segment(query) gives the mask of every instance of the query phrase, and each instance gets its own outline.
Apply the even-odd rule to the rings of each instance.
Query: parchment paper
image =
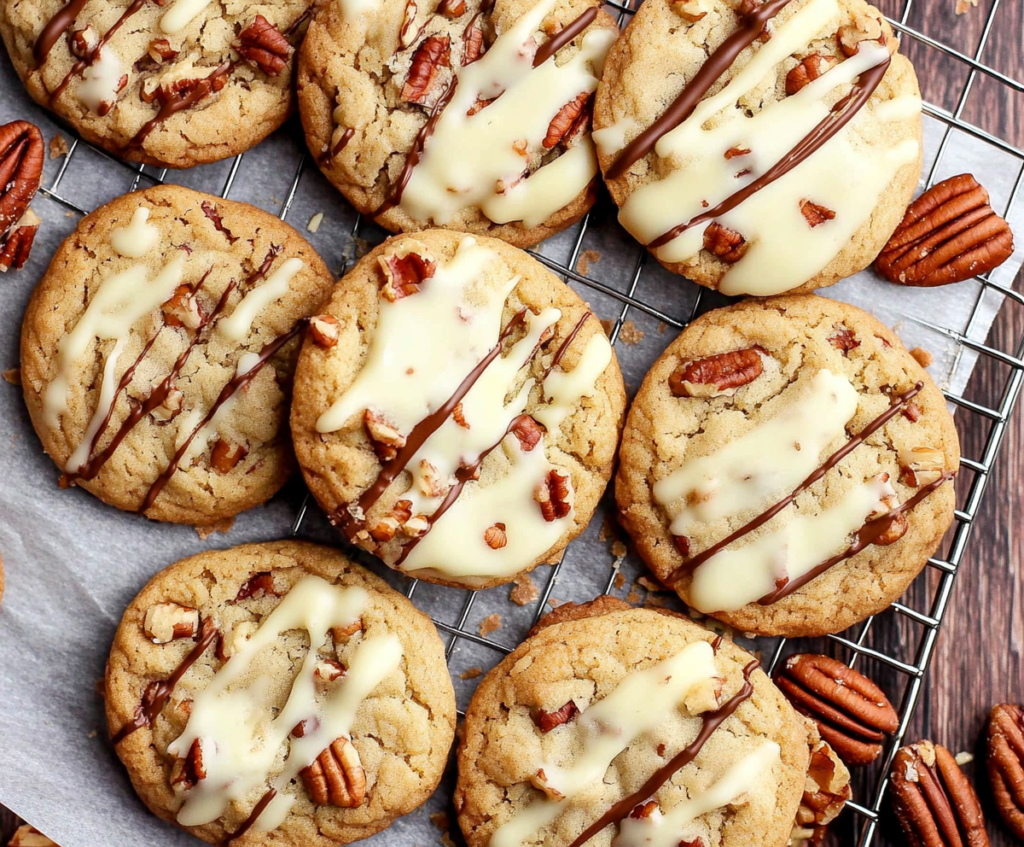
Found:
[[[34,436],[18,387],[0,382],[0,547],[8,579],[0,619],[0,801],[66,847],[185,845],[200,843],[150,815],[136,798],[106,736],[102,702],[96,690],[117,622],[130,600],[157,570],[201,550],[283,537],[288,533],[304,499],[303,485],[297,480],[269,504],[239,516],[230,532],[201,539],[191,527],[155,524],[104,505],[84,491],[57,488],[58,472]],[[896,328],[908,347],[923,346],[936,357],[930,370],[940,385],[960,394],[975,362],[972,355],[957,356],[955,342],[915,321],[922,319],[984,339],[1001,300],[973,282],[933,290],[896,288],[865,273],[827,290],[824,294],[857,304]],[[288,220],[305,234],[337,274],[365,246],[352,241],[354,213],[312,165],[307,164],[294,199],[287,196],[303,149],[297,120],[242,158],[229,196],[278,213],[291,198]],[[17,367],[20,320],[32,289],[58,244],[76,225],[79,215],[41,194],[32,206],[44,221],[28,268],[0,278],[0,371]],[[551,597],[559,601],[590,599],[604,589],[618,560],[626,579],[615,592],[624,596],[642,570],[632,554],[621,561],[601,527],[611,501],[608,497],[583,537],[571,546]],[[640,249],[618,225],[605,199],[590,220],[578,269],[622,292],[628,290]],[[58,186],[60,195],[88,211],[133,188],[134,173],[125,166],[81,145]],[[955,132],[937,172],[937,179],[970,170],[990,190],[994,208],[1004,211],[1020,163],[987,145]],[[628,326],[616,348],[631,395],[674,333],[646,314],[631,309]],[[486,615],[501,614],[501,626],[489,639],[512,648],[525,636],[538,605],[513,606],[507,587],[480,592],[464,627],[475,634]],[[690,314],[697,289],[648,260],[634,295],[682,321]],[[427,845],[440,839],[427,816],[449,805],[452,772],[430,802],[366,844]],[[0,61],[0,123],[24,117],[40,125],[48,141],[59,130],[47,114],[28,100],[5,54]],[[492,649],[461,639],[453,651],[451,666],[461,709],[479,680],[459,676],[475,668],[488,669],[501,657]],[[469,592],[418,584],[413,602],[439,620],[456,625]],[[169,181],[220,194],[232,167],[230,161],[167,175]],[[311,505],[300,535],[327,543],[340,543],[315,505]],[[601,319],[617,318],[622,305],[614,298],[574,284]],[[541,245],[542,254],[567,263],[577,233],[574,229]],[[926,118],[926,174],[942,139],[942,125]],[[1010,285],[1020,266],[1024,249],[994,274],[998,281]],[[408,581],[375,562],[371,566],[399,589]],[[50,185],[65,159],[48,160],[45,185]],[[318,233],[305,233],[306,224],[317,211],[325,214]],[[1020,235],[1024,204],[1017,203],[1009,217]],[[375,243],[384,233],[371,227],[359,235]],[[542,588],[551,572],[541,567],[533,576]],[[979,296],[982,301],[973,325],[968,320]]]

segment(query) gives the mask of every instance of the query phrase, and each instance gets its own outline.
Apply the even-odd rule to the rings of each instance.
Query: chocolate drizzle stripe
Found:
[[[945,471],[939,478],[923,486],[909,499],[876,519],[867,522],[856,534],[854,542],[844,551],[823,562],[801,576],[789,581],[779,588],[757,601],[759,605],[771,605],[788,596],[838,563],[855,555],[876,542],[890,527],[897,517],[915,507],[941,486],[955,477],[953,472]]]
[[[584,830],[568,847],[580,847],[612,823],[616,823],[627,817],[634,807],[652,797],[676,772],[694,760],[710,737],[736,710],[746,700],[752,696],[753,688],[750,677],[760,664],[755,660],[747,664],[743,671],[744,682],[739,692],[717,709],[701,716],[702,724],[694,741],[676,755],[641,786],[639,790],[617,802],[596,821]]]
[[[75,20],[87,3],[87,0],[70,0],[45,24],[33,46],[33,53],[36,69],[41,68],[53,47],[62,34]]]
[[[176,472],[181,461],[195,437],[212,419],[221,406],[225,403],[239,390],[243,388],[253,380],[263,367],[281,348],[298,334],[308,322],[308,317],[299,320],[292,329],[265,345],[259,353],[256,363],[244,373],[235,375],[224,387],[216,400],[203,418],[193,429],[187,438],[177,450],[168,466],[154,481],[142,503],[136,511],[142,513],[149,509],[162,490]]]
[[[563,357],[586,321],[593,313],[588,310],[584,313],[555,353],[551,363],[545,372],[541,382],[543,382],[560,363]]]
[[[713,52],[663,115],[624,148],[608,170],[607,177],[613,179],[622,175],[635,163],[646,156],[654,147],[659,139],[689,118],[696,107],[718,79],[730,68],[742,51],[757,39],[766,23],[777,15],[792,0],[770,0],[748,15],[741,16],[739,28],[733,33]]]
[[[218,847],[226,847],[234,841],[246,834],[267,807],[277,795],[277,789],[271,787],[261,798],[253,809],[246,821],[234,832],[218,843]]]
[[[912,400],[924,387],[924,382],[918,382],[913,387],[894,398],[889,408],[870,422],[814,471],[787,496],[725,538],[685,562],[670,574],[666,582],[671,586],[685,574],[691,573],[719,552],[737,540],[766,523],[794,501],[798,495],[809,488],[875,432],[882,427]]]
[[[827,116],[821,121],[790,151],[777,163],[762,175],[712,208],[691,219],[669,230],[649,243],[648,247],[655,249],[670,242],[689,229],[716,218],[732,210],[754,194],[784,176],[812,155],[843,129],[843,128],[866,104],[886,73],[892,60],[888,55],[883,62],[861,74],[850,93],[834,105]]]
[[[151,682],[146,688],[134,716],[133,720],[123,726],[112,738],[112,742],[115,746],[136,731],[152,725],[167,702],[176,685],[188,670],[211,645],[220,632],[210,617],[203,620],[200,640],[166,680]]]
[[[354,129],[350,127],[345,129],[338,141],[327,151],[321,155],[319,162],[322,166],[328,165],[332,159],[344,150],[354,135]]]
[[[591,7],[538,48],[533,63],[535,69],[557,53],[560,49],[572,41],[595,20],[598,14],[598,7]]]
[[[441,427],[494,359],[500,355],[503,343],[517,327],[524,323],[526,308],[517,312],[510,320],[502,332],[496,344],[488,353],[468,374],[453,394],[445,403],[415,426],[407,438],[406,444],[400,449],[395,457],[384,464],[376,480],[359,498],[358,505],[364,515],[381,497],[393,481],[406,467],[416,453],[433,433]],[[343,507],[339,510],[341,521],[341,528],[350,541],[354,541],[356,533],[362,528],[363,521],[355,519],[348,510]]]
[[[190,107],[210,94],[215,80],[231,72],[235,68],[235,63],[229,60],[221,64],[207,77],[200,81],[193,91],[181,98],[169,100],[162,105],[156,116],[142,126],[136,134],[129,142],[126,149],[141,147],[148,135],[161,123],[167,120],[175,114]]]

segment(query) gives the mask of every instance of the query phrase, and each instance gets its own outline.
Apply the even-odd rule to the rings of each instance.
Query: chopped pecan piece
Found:
[[[733,147],[725,152],[724,157],[727,160],[751,154],[750,148]]]
[[[915,403],[910,402],[902,412],[902,415],[912,423],[916,422],[920,417],[920,408]]]
[[[397,456],[398,451],[406,445],[407,439],[381,414],[367,408],[364,413],[364,423],[375,451],[382,461],[389,461]]]
[[[900,481],[911,487],[917,487],[936,481],[942,474],[945,469],[945,454],[940,450],[926,446],[917,446],[910,448],[903,448],[898,453],[898,458],[901,468]]]
[[[828,71],[837,61],[831,56],[814,53],[802,59],[798,65],[788,72],[785,82],[786,95],[794,95],[812,81],[818,78]]]
[[[301,721],[291,730],[291,735],[297,738],[301,738],[312,732],[314,732],[320,727],[320,719],[315,716]]]
[[[337,318],[329,314],[313,316],[310,321],[310,333],[315,343],[322,348],[330,348],[336,345],[340,336],[340,323]]]
[[[672,7],[681,17],[691,23],[695,23],[703,19],[712,8],[711,0],[673,0]]]
[[[485,50],[484,41],[484,33],[477,18],[474,17],[467,28],[464,32],[462,40],[463,53],[462,54],[461,65],[466,66],[478,60],[483,54]]]
[[[988,192],[968,173],[938,183],[912,203],[875,263],[875,271],[891,282],[914,286],[937,286],[965,280],[990,271],[1007,260],[1014,251],[1013,235],[1008,224],[991,209]]]
[[[499,521],[485,530],[484,537],[485,542],[491,549],[500,549],[505,547],[507,543],[506,525]]]
[[[533,450],[541,440],[543,436],[544,430],[531,416],[523,415],[516,421],[511,430],[512,434],[516,437],[520,444],[521,449],[525,452],[529,452]]]
[[[431,498],[439,498],[444,496],[451,487],[451,482],[442,477],[437,468],[428,459],[420,459],[420,470],[419,487],[424,496]]]
[[[0,240],[4,237],[15,223],[24,216],[39,186],[43,171],[45,148],[43,136],[37,127],[26,121],[13,121],[0,127]]]
[[[257,14],[253,22],[240,33],[236,48],[243,58],[248,62],[270,76],[277,76],[285,67],[294,49],[276,25],[270,23],[263,15]]]
[[[378,261],[385,278],[382,294],[390,303],[419,291],[419,285],[433,276],[436,266],[423,245],[416,241],[408,240],[401,243],[395,251],[379,257]]]
[[[415,515],[402,524],[402,531],[405,536],[412,538],[422,537],[430,529],[430,523],[428,518],[424,515]]]
[[[560,801],[566,796],[561,792],[548,784],[546,773],[543,768],[537,770],[534,774],[530,776],[530,781],[533,786],[544,793],[550,801]]]
[[[100,39],[100,35],[97,29],[90,24],[83,28],[76,30],[71,33],[70,44],[70,52],[79,59],[90,60],[99,45]]]
[[[460,402],[453,408],[452,417],[457,425],[465,429],[470,429],[470,424],[465,420],[464,413],[463,404]]]
[[[850,772],[832,748],[820,738],[815,728],[811,727],[809,733],[810,761],[803,794],[790,839],[790,847],[819,847],[823,844],[828,825],[836,818],[851,796]]]
[[[545,521],[549,522],[566,517],[572,508],[568,501],[569,485],[568,476],[556,469],[551,469],[546,476],[544,481],[537,486],[534,493],[534,498],[539,505]]]
[[[414,52],[409,73],[400,95],[405,102],[424,104],[432,99],[436,100],[438,92],[441,69],[451,67],[450,46],[449,36],[431,35],[424,39]]]
[[[417,32],[415,27],[415,23],[418,9],[417,3],[413,0],[407,0],[403,16],[403,23],[399,33],[399,41],[402,48],[407,48],[412,42]]]
[[[731,396],[740,388],[751,383],[763,373],[763,362],[758,347],[743,350],[727,352],[685,362],[669,377],[669,389],[675,397],[702,397]]]
[[[437,12],[447,18],[451,19],[459,17],[466,11],[466,4],[465,0],[441,0]]]
[[[183,392],[172,384],[160,405],[152,409],[150,413],[153,418],[158,422],[165,423],[173,419],[183,409],[184,396]],[[155,383],[154,388],[164,381],[158,376],[154,381]]]
[[[347,737],[341,736],[319,755],[313,764],[301,771],[300,775],[313,803],[317,805],[331,805],[343,808],[356,808],[364,802],[366,784],[365,773],[355,747]]]
[[[894,54],[898,48],[898,41],[889,34],[880,17],[862,12],[853,12],[853,23],[839,27],[836,35],[840,48],[846,57],[851,57],[857,53],[862,42],[876,42],[887,46],[890,54]]]
[[[479,99],[479,97],[467,112],[467,117],[474,115],[483,110],[487,106],[494,102],[498,98],[488,99]]]
[[[249,451],[248,447],[242,444],[232,443],[220,437],[215,443],[212,449],[210,463],[215,471],[222,474],[230,472],[245,458]]]
[[[754,14],[760,6],[764,5],[765,0],[742,0],[737,10],[741,17],[747,18]],[[761,32],[758,36],[758,41],[764,43],[771,39],[771,30],[774,22],[770,20],[763,27]]]
[[[321,659],[316,662],[314,673],[315,676],[327,682],[332,682],[344,676],[346,672],[346,668],[338,662],[330,659]]]
[[[742,235],[714,221],[704,232],[704,248],[725,262],[732,263],[738,262],[742,258],[749,246]]]
[[[186,789],[191,789],[201,780],[206,778],[207,774],[204,766],[201,739],[197,738],[193,741],[185,758],[175,763],[170,782],[172,786],[183,784]]]
[[[884,485],[883,492],[878,505],[868,516],[868,521],[885,521],[883,532],[873,539],[873,543],[877,545],[889,545],[899,540],[907,531],[909,522],[906,514],[902,512],[895,514],[891,514],[899,505],[898,498],[889,481],[890,477],[889,473],[882,473],[877,477]]]
[[[587,92],[582,92],[574,99],[561,108],[549,124],[543,143],[544,149],[550,149],[559,144],[563,137],[567,135],[588,104],[591,95]]]
[[[345,643],[354,635],[363,630],[363,623],[361,618],[346,627],[339,626],[333,627],[331,631],[336,648],[340,645]]]
[[[152,39],[147,49],[147,53],[157,64],[172,60],[178,57],[178,52],[171,47],[168,39],[164,38]]]
[[[843,324],[838,324],[834,326],[835,332],[827,338],[830,345],[846,354],[851,350],[855,349],[861,346],[861,342],[856,339],[855,333]]]
[[[267,595],[279,596],[276,587],[272,572],[259,572],[250,577],[240,588],[236,596],[235,600],[240,601],[248,599],[256,596]]]
[[[143,625],[144,634],[155,644],[166,644],[178,639],[195,637],[199,630],[200,616],[198,610],[170,602],[153,605],[147,609]]]
[[[988,753],[987,766],[997,810],[1007,826],[1019,840],[1024,841],[1024,709],[1019,704],[997,704],[992,710],[987,732]]]
[[[207,316],[194,291],[189,285],[184,284],[177,287],[173,295],[161,307],[166,325],[172,327],[183,327],[194,330],[203,325]]]
[[[636,820],[640,820],[648,818],[656,811],[660,810],[658,801],[650,800],[639,804],[630,811],[629,818]]]
[[[0,238],[0,272],[6,273],[9,269],[19,270],[24,267],[30,256],[31,250],[41,221],[30,207],[8,232],[5,239]]]
[[[800,203],[801,212],[807,222],[812,229],[822,224],[835,218],[835,213],[827,208],[813,202],[807,199],[802,199]]]

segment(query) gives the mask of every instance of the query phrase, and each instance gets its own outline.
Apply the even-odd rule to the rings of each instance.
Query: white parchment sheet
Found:
[[[201,540],[192,527],[161,525],[108,507],[81,490],[59,490],[57,469],[40,448],[17,387],[0,381],[0,548],[7,577],[0,623],[0,801],[42,829],[64,847],[150,847],[200,843],[151,816],[138,801],[106,737],[102,703],[96,689],[117,622],[129,601],[156,571],[197,551],[286,536],[304,498],[302,483],[296,480],[268,505],[239,516],[230,532]],[[910,348],[921,345],[935,356],[931,371],[940,385],[960,394],[974,364],[973,356],[956,357],[956,343],[914,321],[921,318],[983,339],[1001,302],[974,282],[936,289],[900,289],[864,273],[824,292],[865,308],[896,329]],[[30,293],[60,241],[74,229],[79,216],[41,194],[32,206],[43,220],[29,267],[0,279],[0,371],[18,367],[19,324]],[[297,120],[243,158],[229,196],[280,214],[303,151]],[[304,233],[336,273],[357,250],[349,237],[355,214],[310,163],[305,166],[287,219],[302,231],[315,212],[325,213],[317,234]],[[606,199],[592,216],[583,245],[590,276],[626,292],[640,250],[618,225]],[[560,601],[589,599],[604,589],[615,556],[600,532],[608,498],[585,535],[571,546],[552,596]],[[89,210],[132,188],[133,171],[83,146],[76,151],[59,187],[59,195]],[[987,145],[955,133],[937,173],[939,179],[969,170],[991,191],[993,206],[1003,212],[1016,177],[1016,161]],[[635,323],[616,347],[631,394],[674,333],[634,309],[627,317]],[[465,626],[476,634],[483,617],[499,612],[502,625],[489,638],[511,647],[523,638],[537,607],[510,604],[507,587],[482,592]],[[648,261],[634,296],[681,320],[689,315],[696,288]],[[365,843],[425,846],[439,841],[428,815],[448,806],[452,773],[427,805]],[[41,126],[48,141],[59,129],[46,113],[28,100],[5,54],[0,59],[0,123],[24,117]],[[462,709],[477,681],[459,678],[470,667],[490,668],[500,656],[494,651],[462,639],[454,649],[451,666]],[[456,624],[468,592],[419,584],[413,601],[440,621]],[[232,164],[226,162],[168,175],[169,181],[220,194]],[[603,320],[617,317],[622,304],[587,287],[575,286]],[[337,538],[314,505],[302,526],[302,536],[333,543]],[[542,245],[543,254],[566,263],[576,235],[575,229]],[[942,125],[926,118],[927,172],[941,139]],[[1023,249],[995,275],[1009,285],[1020,267]],[[623,563],[626,591],[641,567],[630,554]],[[1018,203],[1010,219],[1024,244],[1024,204]],[[48,160],[45,184],[49,186],[65,159]],[[376,564],[375,569],[401,589],[406,580]],[[533,574],[541,586],[549,578],[543,568]],[[973,323],[968,322],[979,297],[982,302]],[[371,229],[363,234],[375,241],[383,234]]]

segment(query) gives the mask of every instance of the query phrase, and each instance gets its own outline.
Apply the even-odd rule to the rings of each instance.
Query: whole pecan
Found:
[[[901,748],[896,754],[891,775],[894,811],[911,847],[988,847],[989,842],[985,829],[983,814],[976,793],[952,755],[946,748],[927,740]]]
[[[564,137],[570,134],[585,111],[591,95],[587,92],[581,92],[577,97],[562,107],[552,120],[547,130],[543,143],[544,149],[551,149],[560,143]]]
[[[799,654],[789,657],[775,675],[774,681],[796,710],[813,720],[817,725],[821,736],[847,764],[868,764],[880,755],[885,733],[895,731],[899,723],[897,714],[882,691],[868,678],[837,660],[822,655]]]
[[[413,54],[409,73],[401,92],[401,98],[409,103],[426,104],[437,99],[442,86],[441,79],[442,70],[451,67],[450,39],[448,36],[430,35],[422,41]]]
[[[754,348],[723,353],[683,362],[669,378],[669,389],[675,397],[699,397],[732,396],[740,387],[750,384],[763,373],[763,365],[760,348]]]
[[[997,809],[1007,826],[1019,839],[1024,840],[1024,706],[1013,704],[995,705],[991,713],[987,734],[988,748],[987,766]]]
[[[4,237],[14,224],[20,220],[25,213],[39,186],[42,175],[45,155],[45,146],[42,134],[37,127],[26,121],[19,120],[0,126],[0,238]]]
[[[991,209],[988,192],[969,174],[962,174],[938,183],[913,202],[875,263],[875,270],[889,281],[900,284],[925,287],[942,285],[965,280],[996,268],[1009,258],[1014,249],[1013,236],[1008,224]]]
[[[741,234],[714,221],[704,232],[704,248],[725,262],[732,263],[738,262],[743,256],[749,246]]]
[[[342,735],[319,755],[312,765],[300,771],[300,775],[311,798],[316,805],[331,805],[344,808],[354,808],[362,805],[366,795],[366,777],[357,751],[349,739]]]
[[[808,728],[809,736],[810,758],[803,794],[790,840],[790,847],[812,847],[823,842],[827,826],[836,818],[852,795],[849,770],[829,744],[821,739],[815,727],[811,724]]]
[[[293,51],[293,47],[275,25],[270,23],[264,16],[257,14],[254,21],[240,33],[236,48],[244,59],[270,76],[277,76],[285,67]]]

